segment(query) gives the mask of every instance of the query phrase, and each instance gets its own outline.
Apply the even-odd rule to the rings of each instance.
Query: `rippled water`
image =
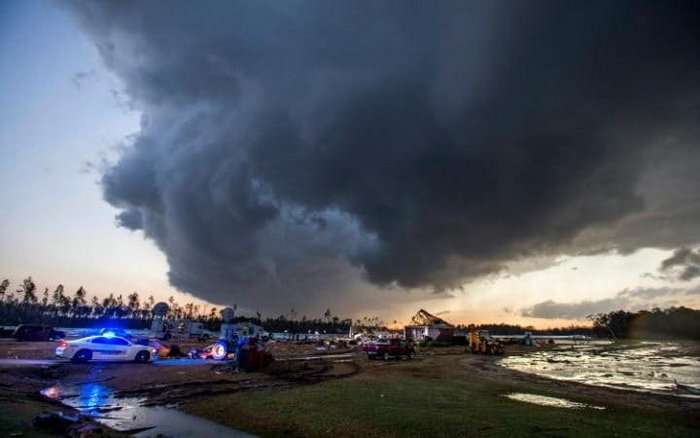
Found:
[[[575,381],[590,384],[681,395],[700,399],[699,395],[691,395],[679,390],[675,382],[700,388],[700,349],[697,344],[666,342],[643,342],[631,344],[561,346],[546,350],[535,349],[530,353],[522,355],[506,357],[499,362],[503,366],[521,371],[557,379]]]

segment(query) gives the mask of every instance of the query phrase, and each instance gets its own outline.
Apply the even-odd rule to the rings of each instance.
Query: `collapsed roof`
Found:
[[[444,326],[453,327],[453,325],[440,318],[436,316],[431,314],[424,309],[420,309],[411,319],[412,324],[418,326],[424,326],[428,325],[437,326],[437,325]]]

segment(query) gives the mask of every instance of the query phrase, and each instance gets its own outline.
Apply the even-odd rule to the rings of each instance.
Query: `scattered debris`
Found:
[[[57,412],[43,412],[36,417],[35,418],[33,424],[37,427],[42,429],[49,430],[59,433],[66,433],[70,427],[80,422],[79,416],[75,415],[69,415],[59,411]]]
[[[172,344],[167,352],[166,357],[184,357],[186,356],[181,350],[178,344]]]
[[[677,389],[681,392],[682,392],[695,395],[700,395],[700,388],[689,385],[678,383],[674,378],[674,382],[675,384]]]
[[[69,427],[67,430],[67,436],[71,437],[80,438],[90,438],[94,436],[101,435],[103,431],[99,426],[92,424],[79,423]]]
[[[412,318],[412,324],[405,327],[405,338],[408,340],[422,341],[426,340],[447,341],[453,336],[455,326],[421,308]]]

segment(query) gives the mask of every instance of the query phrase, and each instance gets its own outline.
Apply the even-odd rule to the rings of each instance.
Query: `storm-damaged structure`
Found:
[[[453,337],[454,331],[454,326],[442,319],[432,314],[421,308],[411,319],[412,324],[405,326],[405,339],[419,341],[427,340],[446,341]]]

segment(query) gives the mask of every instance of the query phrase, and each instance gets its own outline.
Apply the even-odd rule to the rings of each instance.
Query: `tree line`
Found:
[[[70,294],[61,283],[52,290],[47,287],[40,291],[31,277],[27,277],[12,291],[10,280],[6,279],[0,282],[0,325],[14,326],[21,324],[43,324],[58,327],[84,327],[105,326],[116,323],[121,327],[135,329],[146,329],[150,327],[154,317],[152,312],[155,302],[153,294],[144,299],[137,291],[125,296],[120,294],[111,294],[101,299],[95,295],[90,296],[83,286]],[[305,315],[299,317],[293,308],[288,314],[264,319],[259,312],[253,317],[236,316],[231,322],[250,322],[261,325],[270,332],[309,333],[347,333],[354,322],[361,326],[376,327],[384,323],[376,317],[372,318],[366,317],[354,321],[350,318],[341,318],[332,314],[329,308],[320,318],[309,318]],[[180,304],[171,296],[167,301],[169,309],[165,317],[174,320],[186,319],[203,323],[207,330],[218,331],[223,320],[217,307],[192,303]]]
[[[532,326],[524,326],[515,324],[497,323],[487,323],[489,324],[467,325],[457,325],[456,329],[460,331],[483,330],[488,330],[491,334],[504,335],[521,335],[526,332],[530,332],[535,335],[564,336],[578,335],[595,336],[592,326],[571,325],[566,327],[560,327],[541,329],[537,329]]]
[[[94,295],[90,296],[83,286],[70,294],[61,283],[52,290],[47,287],[40,291],[31,277],[26,277],[13,292],[10,287],[10,282],[7,278],[0,283],[0,325],[15,325],[23,323],[43,324],[64,327],[85,327],[109,320],[119,320],[125,328],[148,328],[153,317],[151,311],[156,301],[152,295],[143,300],[137,291],[125,296],[112,294],[101,299]],[[179,307],[171,296],[173,315],[204,317],[198,305],[191,303]]]
[[[112,294],[100,299],[96,295],[88,296],[88,292],[82,287],[70,294],[61,283],[52,290],[45,288],[40,291],[31,277],[27,277],[12,291],[8,278],[0,282],[0,325],[43,324],[59,327],[91,327],[110,324],[116,321],[124,328],[141,329],[150,328],[153,317],[152,309],[155,303],[153,294],[144,299],[137,291],[125,296]],[[495,334],[514,335],[527,331],[543,335],[586,335],[605,338],[610,337],[624,339],[700,339],[700,311],[683,307],[673,307],[666,309],[656,309],[631,312],[621,310],[588,316],[593,326],[576,326],[542,329],[527,326],[503,324],[456,325],[457,330],[488,330]],[[262,326],[270,332],[288,332],[293,334],[314,333],[348,333],[352,327],[354,332],[381,330],[388,330],[388,324],[377,317],[343,318],[332,314],[331,309],[327,309],[322,316],[315,318],[300,315],[292,308],[288,313],[263,319],[259,312],[253,317],[235,317],[232,322],[251,322]],[[219,331],[222,320],[219,311],[216,307],[192,303],[180,304],[171,296],[167,301],[169,308],[166,319],[188,319],[203,323],[208,330]],[[397,328],[397,321],[393,321],[393,327]]]
[[[596,335],[602,337],[609,337],[621,339],[679,339],[700,340],[700,310],[691,309],[682,307],[672,307],[665,309],[655,308],[651,310],[641,310],[637,312],[631,312],[620,310],[607,313],[590,314],[589,318],[593,323],[593,330]]]

